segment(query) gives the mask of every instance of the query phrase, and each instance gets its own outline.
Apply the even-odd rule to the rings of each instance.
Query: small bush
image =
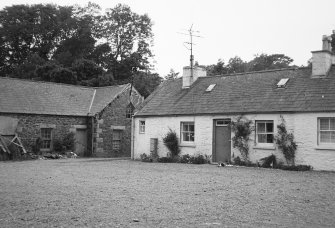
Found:
[[[280,167],[277,167],[283,170],[294,171],[308,171],[312,170],[312,167],[309,165],[292,165],[288,166],[284,165]]]
[[[265,157],[259,160],[263,162],[262,163],[261,167],[266,168],[268,168],[273,167],[273,168],[277,166],[276,156],[272,154],[272,155]]]
[[[173,163],[177,161],[171,157],[161,157],[157,159],[158,162],[163,163]]]
[[[56,138],[53,142],[53,147],[54,151],[58,152],[62,152],[63,150],[63,145],[61,140],[57,139]]]
[[[151,162],[154,160],[152,158],[144,153],[140,155],[140,158],[142,162]]]
[[[169,132],[163,137],[163,142],[165,146],[169,149],[171,156],[171,157],[178,156],[180,152],[179,143],[179,141],[176,132],[170,129],[169,128]]]
[[[189,162],[189,163],[194,164],[204,164],[208,163],[206,159],[203,155],[198,155],[196,156],[191,156]]]
[[[178,162],[183,163],[189,163],[190,161],[191,156],[188,154],[184,154],[186,155],[182,155],[180,158],[180,161]]]
[[[234,158],[233,163],[233,164],[238,166],[242,166],[246,163],[242,161],[239,156],[238,156]]]
[[[31,147],[32,147],[32,152],[35,154],[40,154],[40,149],[42,145],[42,140],[39,136],[37,139],[36,137],[35,143],[33,143]]]
[[[64,137],[62,142],[64,147],[65,147],[66,150],[72,150],[74,149],[75,141],[75,134],[72,132],[69,133]]]

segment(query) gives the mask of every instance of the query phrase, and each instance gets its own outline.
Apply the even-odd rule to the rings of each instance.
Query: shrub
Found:
[[[34,144],[33,142],[32,148],[32,152],[35,154],[40,154],[40,149],[42,145],[42,140],[39,136],[38,139],[37,137]]]
[[[163,163],[174,163],[176,160],[171,157],[161,157],[157,159],[158,162]]]
[[[71,132],[66,135],[64,137],[62,141],[62,143],[66,150],[72,150],[74,149],[75,141],[75,134],[72,132]]]
[[[208,163],[206,159],[203,155],[198,155],[196,156],[191,156],[189,162],[189,163],[194,164],[204,164]]]
[[[56,138],[53,142],[53,147],[54,151],[58,152],[62,152],[63,150],[63,144],[61,140],[57,139]]]
[[[284,166],[277,167],[283,170],[294,171],[309,171],[313,169],[310,165],[292,165],[288,166],[282,165]]]
[[[279,125],[277,125],[278,132],[275,138],[276,139],[276,143],[278,146],[278,147],[283,153],[287,163],[290,164],[294,165],[295,163],[295,154],[297,149],[297,145],[295,141],[294,140],[294,136],[292,133],[288,133],[286,127],[284,118],[282,116],[282,123]]]
[[[234,135],[232,139],[233,143],[233,147],[238,149],[244,161],[247,162],[249,161],[249,147],[250,135],[253,131],[252,122],[251,120],[243,119],[243,117],[239,116],[236,121],[232,121],[230,125],[231,125]]]
[[[245,165],[245,162],[242,161],[239,156],[238,156],[234,158],[233,163],[235,165],[241,166]]]
[[[189,163],[190,161],[191,156],[188,154],[184,154],[186,155],[182,155],[179,162],[182,163]]]
[[[276,156],[272,154],[272,155],[265,157],[259,160],[263,162],[262,163],[261,167],[266,168],[268,168],[273,167],[273,168],[277,166]]]
[[[178,156],[180,152],[179,143],[179,141],[176,132],[170,129],[169,128],[169,132],[163,137],[163,142],[164,144],[168,149],[171,155],[171,157]]]
[[[152,158],[144,153],[140,155],[140,158],[142,162],[151,162],[154,160]]]

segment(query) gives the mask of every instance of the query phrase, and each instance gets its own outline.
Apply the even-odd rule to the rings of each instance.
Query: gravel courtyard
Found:
[[[335,173],[327,172],[298,172],[255,168],[235,167],[217,167],[213,165],[200,165],[145,163],[127,160],[93,159],[64,159],[60,160],[42,160],[18,162],[0,162],[0,227],[242,227],[335,227]]]

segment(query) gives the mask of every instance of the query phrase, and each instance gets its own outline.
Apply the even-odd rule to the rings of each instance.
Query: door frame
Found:
[[[221,120],[225,121],[229,121],[229,123],[231,123],[231,119],[229,118],[215,118],[217,119],[213,119],[213,123],[212,124],[213,128],[212,133],[212,161],[215,162],[219,162],[217,161],[216,160],[216,121]],[[230,142],[230,148],[231,146],[231,140]],[[231,137],[231,133],[230,131],[230,135]],[[225,125],[228,126],[228,125],[229,124]]]

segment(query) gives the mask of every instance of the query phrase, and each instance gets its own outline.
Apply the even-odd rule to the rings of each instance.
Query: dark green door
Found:
[[[228,120],[214,120],[214,155],[214,161],[217,162],[226,162],[230,161],[231,157],[231,133],[230,124],[229,126],[230,121]]]

